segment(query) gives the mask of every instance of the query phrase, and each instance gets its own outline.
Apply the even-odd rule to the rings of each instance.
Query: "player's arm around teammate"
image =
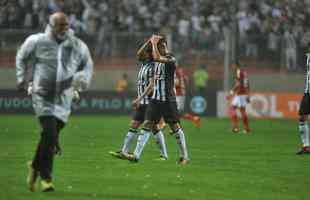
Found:
[[[160,36],[153,35],[151,39],[153,52],[153,57],[156,62],[159,62],[155,70],[155,74],[154,79],[155,79],[155,83],[150,109],[147,110],[146,118],[147,120],[145,126],[149,128],[155,128],[161,117],[168,123],[171,129],[173,134],[177,140],[181,155],[180,156],[180,164],[186,164],[189,162],[189,158],[186,144],[185,140],[185,136],[179,120],[179,115],[176,103],[174,79],[176,67],[176,61],[172,54],[168,52],[167,43],[164,37]],[[166,88],[163,90],[160,88]]]

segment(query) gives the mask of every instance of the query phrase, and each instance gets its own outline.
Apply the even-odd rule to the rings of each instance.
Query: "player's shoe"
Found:
[[[196,128],[200,128],[200,117],[198,116],[194,116],[193,119],[193,123],[195,127]]]
[[[235,133],[239,133],[240,129],[239,131],[239,128],[236,127],[232,129],[232,132]]]
[[[178,162],[180,165],[185,165],[189,164],[190,160],[188,159],[184,159],[186,158],[181,157]]]
[[[252,131],[248,128],[244,129],[242,132],[245,134],[250,134],[251,132]]]
[[[42,179],[41,184],[42,192],[51,192],[55,190],[55,188],[52,182],[53,181],[43,180]]]
[[[124,154],[125,158],[126,159],[130,161],[131,162],[136,163],[140,160],[136,158],[134,154]]]
[[[310,147],[308,146],[303,147],[300,151],[299,151],[296,153],[297,155],[310,154]]]
[[[169,159],[168,158],[162,155],[160,155],[160,157],[155,160],[161,161],[165,161]]]
[[[110,151],[109,154],[116,158],[120,159],[124,159],[122,160],[127,159],[126,157],[127,155],[121,151],[113,152],[115,151]],[[128,154],[130,154],[129,152]]]
[[[28,171],[27,180],[28,189],[32,192],[36,191],[35,190],[35,186],[38,175],[38,171],[35,170],[32,165],[32,161],[28,161],[27,164]]]
[[[138,160],[134,155],[135,154],[127,154],[126,157],[126,159],[133,163],[138,163],[139,162],[139,158]]]

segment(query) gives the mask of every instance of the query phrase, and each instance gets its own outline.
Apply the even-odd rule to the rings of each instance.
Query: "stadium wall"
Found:
[[[298,114],[299,104],[302,97],[302,93],[260,92],[253,92],[251,95],[251,102],[247,107],[250,117],[257,118],[290,118],[292,119],[297,118]],[[130,91],[127,95],[121,95],[113,91],[90,91],[88,92],[82,93],[81,101],[77,104],[73,104],[73,113],[78,114],[107,114],[111,115],[128,114],[132,113],[131,103],[136,94]],[[215,91],[209,91],[204,95],[189,94],[186,101],[185,112],[193,113],[202,116],[225,118],[229,116],[229,108],[230,102],[227,101],[226,96],[228,94],[222,91],[217,92]],[[23,113],[33,113],[31,98],[25,94],[21,94],[15,90],[0,90],[0,113],[22,114]]]

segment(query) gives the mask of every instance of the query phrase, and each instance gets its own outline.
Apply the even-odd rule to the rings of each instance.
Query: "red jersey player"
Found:
[[[200,117],[198,116],[194,116],[190,114],[187,113],[183,114],[185,105],[186,93],[186,84],[187,78],[184,72],[183,68],[182,68],[177,65],[177,66],[175,74],[175,80],[174,78],[175,83],[176,99],[177,103],[177,107],[180,114],[183,119],[189,120],[193,122],[195,127],[198,128],[200,127]]]
[[[244,130],[243,132],[246,133],[250,133],[249,123],[248,116],[246,110],[246,104],[250,102],[249,93],[249,83],[247,74],[245,70],[240,68],[238,64],[237,63],[234,67],[233,65],[235,83],[233,88],[230,92],[229,97],[232,97],[230,112],[232,124],[232,130],[234,133],[238,133],[239,131],[237,114],[237,110],[239,110],[242,118]]]

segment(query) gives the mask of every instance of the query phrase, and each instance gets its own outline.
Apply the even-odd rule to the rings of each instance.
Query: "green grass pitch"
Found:
[[[191,123],[184,121],[183,123],[191,159],[191,164],[184,166],[179,166],[176,162],[178,158],[176,139],[165,133],[169,156],[169,161],[159,161],[155,160],[159,155],[159,150],[152,137],[142,155],[140,162],[135,164],[128,161],[114,159],[107,153],[111,150],[120,150],[130,120],[130,116],[72,116],[61,136],[61,141],[64,153],[61,157],[56,156],[54,166],[54,183],[57,191],[50,193],[42,193],[39,187],[33,194],[26,189],[26,162],[32,158],[39,135],[39,128],[36,119],[30,115],[17,116],[13,115],[0,115],[0,200],[86,200],[90,199],[111,200],[238,200],[304,200],[310,198],[310,155],[300,156],[294,155],[301,145],[297,128],[297,122],[292,120],[252,120],[251,124],[253,131],[251,135],[241,134],[237,135],[230,133],[230,123],[228,119],[203,118],[201,129],[195,129]]]

